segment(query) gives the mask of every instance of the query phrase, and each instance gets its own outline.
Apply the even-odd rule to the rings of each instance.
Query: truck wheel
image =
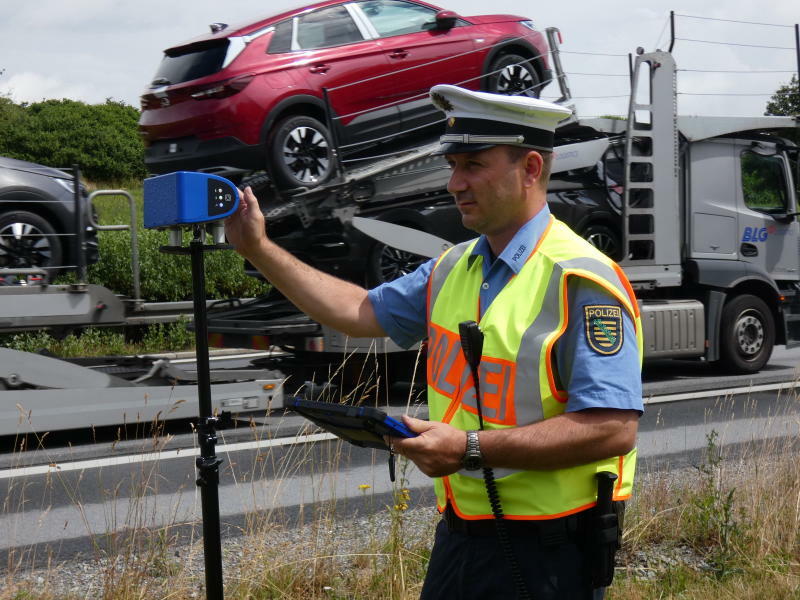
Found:
[[[373,245],[368,260],[368,266],[366,276],[366,285],[371,288],[386,282],[391,281],[411,272],[428,260],[428,258],[391,247],[379,242]]]
[[[582,237],[592,245],[613,260],[617,261],[622,258],[622,244],[619,234],[614,230],[606,225],[594,224],[587,227],[583,232]]]
[[[734,373],[756,373],[768,362],[773,349],[775,337],[775,326],[772,313],[764,302],[755,295],[743,294],[732,299],[724,305],[721,321],[720,352],[720,366],[727,371]]]
[[[268,159],[270,163],[270,171],[278,188],[287,189],[302,187],[313,188],[330,179],[334,170],[331,137],[326,127],[320,122],[312,117],[295,115],[284,118],[276,124],[268,143]]]
[[[522,95],[535,98],[540,98],[541,81],[535,68],[527,58],[516,54],[505,54],[499,56],[492,61],[487,78],[487,92],[508,95]]]
[[[62,245],[57,233],[50,223],[38,215],[27,211],[14,211],[0,214],[0,268],[34,268],[38,267],[48,269],[48,279],[52,280],[56,273],[53,267],[62,266]]]

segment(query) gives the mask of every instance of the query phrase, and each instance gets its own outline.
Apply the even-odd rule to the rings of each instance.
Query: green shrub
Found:
[[[141,296],[148,301],[173,301],[186,300],[192,298],[192,284],[190,260],[188,256],[163,253],[158,249],[168,244],[168,233],[164,231],[148,230],[143,227],[143,204],[142,183],[128,189],[137,204],[137,232],[140,266]],[[129,296],[133,295],[130,236],[130,231],[101,231],[98,236],[100,261],[88,268],[88,281],[107,287],[115,292]],[[245,275],[243,268],[243,259],[231,250],[207,252],[205,256],[206,291],[209,298],[254,297],[265,293],[269,290],[267,283]],[[101,225],[130,224],[130,213],[128,203],[120,198],[100,197],[95,202]],[[184,245],[188,245],[191,236],[187,231],[184,235]]]
[[[59,357],[116,355],[183,351],[194,347],[194,332],[187,328],[189,318],[182,318],[176,322],[168,323],[158,323],[141,327],[135,332],[125,328],[85,328],[60,338],[56,337],[45,331],[34,331],[11,334],[0,335],[0,346],[26,352],[37,352],[44,350]],[[130,333],[141,334],[138,340],[130,339]]]
[[[90,180],[119,181],[142,177],[146,174],[143,145],[137,131],[139,112],[136,108],[110,99],[102,104],[89,105],[83,102],[66,99],[17,104],[2,96],[0,103],[0,155],[57,167],[68,167],[76,163],[80,165],[83,174]]]
[[[171,323],[159,323],[149,326],[145,331],[140,342],[139,352],[147,352],[151,353],[177,351],[185,350],[194,347],[195,337],[194,331],[190,331],[187,327],[189,321],[187,318],[183,318],[178,321]]]
[[[192,298],[192,282],[190,260],[188,256],[163,253],[159,248],[168,244],[168,233],[161,231],[140,229],[138,233],[141,289],[142,298],[148,301],[173,301],[186,300]],[[130,231],[125,231],[100,232],[99,239],[101,260],[89,268],[88,277],[90,282],[108,287],[117,293],[133,296],[133,282],[131,264]],[[244,272],[242,258],[232,251],[215,251],[205,254],[206,292],[209,298],[251,297],[266,293],[268,289],[265,283],[248,276]],[[187,245],[191,234],[185,233],[183,242]]]

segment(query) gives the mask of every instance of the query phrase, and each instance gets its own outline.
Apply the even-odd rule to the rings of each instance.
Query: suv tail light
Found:
[[[252,73],[247,75],[239,76],[226,81],[218,82],[197,90],[197,91],[190,93],[191,97],[196,100],[217,99],[229,97],[243,90],[255,77]]]

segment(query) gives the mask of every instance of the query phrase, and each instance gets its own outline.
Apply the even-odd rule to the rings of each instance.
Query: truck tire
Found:
[[[267,153],[269,164],[269,169],[277,187],[282,190],[302,187],[313,188],[327,181],[334,174],[334,165],[331,136],[327,128],[314,117],[291,115],[279,121],[275,126],[269,139]]]
[[[721,320],[720,355],[719,366],[727,372],[744,374],[757,372],[764,367],[772,353],[775,337],[775,325],[772,313],[764,302],[757,297],[749,294],[744,294],[734,297],[724,305]]]
[[[0,268],[42,268],[48,270],[48,280],[52,280],[57,273],[55,267],[62,266],[63,249],[61,241],[56,231],[48,221],[36,214],[26,211],[12,211],[0,214]]]
[[[366,277],[366,285],[370,288],[395,279],[412,272],[418,267],[430,259],[391,247],[378,242],[373,247],[370,252]]]
[[[541,81],[536,69],[526,57],[516,54],[502,54],[493,60],[488,70],[487,83],[487,92],[508,95],[522,95],[539,99],[541,88]]]
[[[613,260],[618,261],[623,258],[622,243],[620,236],[614,229],[606,225],[600,224],[591,224],[582,232],[582,237],[592,245]]]

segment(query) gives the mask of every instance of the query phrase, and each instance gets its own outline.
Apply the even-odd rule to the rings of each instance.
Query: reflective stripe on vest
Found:
[[[479,373],[485,429],[494,429],[530,424],[565,412],[566,392],[558,390],[550,359],[554,345],[567,326],[566,286],[569,276],[585,277],[608,290],[628,312],[635,326],[641,356],[641,325],[638,306],[626,278],[614,263],[553,218],[538,247],[517,275],[506,284],[479,321],[486,340]],[[459,343],[458,322],[477,318],[478,302],[483,275],[480,256],[469,264],[475,240],[454,247],[438,261],[429,280],[428,301],[429,338],[428,353],[428,394],[431,419],[447,422],[460,429],[478,429],[475,390]],[[628,497],[632,484],[636,450],[628,455],[556,471],[526,471],[495,469],[505,514],[510,518],[550,518],[592,506],[596,497],[595,471],[608,470],[620,475],[614,497]],[[480,472],[463,471],[435,481],[439,507],[449,498],[455,509],[464,518],[489,518],[491,514]]]

